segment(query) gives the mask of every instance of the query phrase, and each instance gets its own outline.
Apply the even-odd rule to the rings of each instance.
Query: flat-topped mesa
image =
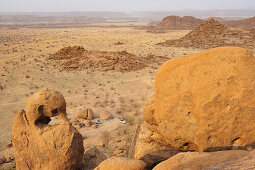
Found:
[[[244,148],[254,144],[255,140],[255,113],[255,66],[255,59],[251,51],[237,47],[219,47],[199,53],[170,60],[164,63],[158,71],[155,81],[155,97],[144,107],[144,121],[136,145],[135,158],[139,159],[152,152],[163,149],[206,151],[212,151],[224,149],[239,148]]]
[[[79,133],[68,121],[66,114],[66,103],[62,94],[57,91],[46,89],[42,89],[30,97],[27,102],[26,107],[26,111],[22,110],[18,111],[15,115],[12,133],[12,141],[14,150],[16,165],[17,169],[23,170],[34,169],[51,169],[55,170],[66,169],[76,169],[82,167],[82,158],[84,150],[82,137]],[[52,125],[48,125],[50,118],[55,116],[59,116],[61,120],[61,124]]]

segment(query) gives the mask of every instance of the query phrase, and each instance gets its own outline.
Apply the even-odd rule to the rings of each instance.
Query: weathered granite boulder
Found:
[[[251,145],[255,142],[255,94],[255,59],[251,51],[237,47],[219,47],[199,53],[172,59],[164,63],[158,71],[155,82],[155,95],[153,99],[147,103],[144,109],[144,117],[146,128],[142,128],[137,140],[137,145],[135,151],[135,158],[139,159],[152,150],[154,153],[160,143],[160,149],[166,147],[170,149],[182,150],[211,151],[230,149],[233,147],[245,147]]]
[[[17,168],[22,170],[31,169],[50,169],[54,170],[67,169],[76,169],[82,167],[82,158],[84,150],[82,137],[79,133],[68,121],[66,114],[66,105],[65,100],[62,94],[56,91],[47,89],[42,89],[30,97],[27,102],[26,111],[22,110],[19,111],[15,114],[12,135],[12,140]],[[47,125],[51,121],[50,117],[59,116],[61,120],[61,124],[51,125]]]

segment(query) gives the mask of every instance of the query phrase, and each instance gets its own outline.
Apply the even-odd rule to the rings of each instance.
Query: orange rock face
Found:
[[[144,138],[146,133],[141,133],[138,138],[138,142],[154,141],[174,149],[203,151],[208,150],[217,150],[221,148],[238,147],[245,147],[255,142],[255,131],[254,127],[255,111],[255,98],[254,94],[255,90],[255,60],[253,54],[248,50],[236,47],[220,47],[196,54],[182,57],[170,60],[162,65],[157,74],[155,84],[155,93],[154,102],[150,102],[144,110],[145,122],[150,125],[147,128],[150,132],[146,140]],[[141,148],[136,148],[135,157],[139,159],[140,155]]]
[[[66,115],[66,105],[64,97],[59,92],[46,89],[42,89],[28,99],[26,107],[26,112],[22,109],[15,114],[12,135],[12,139],[17,169],[25,170],[28,169],[76,169],[82,167],[82,156],[84,151],[82,137],[79,133],[68,121]],[[59,116],[61,120],[61,123],[56,125],[48,125],[50,117]]]

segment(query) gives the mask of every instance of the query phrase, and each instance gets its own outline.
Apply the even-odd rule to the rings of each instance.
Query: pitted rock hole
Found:
[[[41,114],[39,118],[35,121],[35,125],[37,125],[37,126],[41,124],[48,124],[51,120],[51,118],[44,115],[44,105],[40,105],[38,108],[38,112]]]
[[[40,105],[38,108],[38,112],[41,114],[45,113],[44,112],[44,105]]]
[[[35,121],[35,125],[37,125],[37,126],[41,124],[47,125],[51,120],[51,119],[52,118],[42,115]]]
[[[237,140],[241,138],[239,136],[237,139],[236,137],[233,141],[232,139],[232,145],[234,145]]]
[[[53,116],[57,115],[58,111],[58,108],[55,109],[51,111]]]

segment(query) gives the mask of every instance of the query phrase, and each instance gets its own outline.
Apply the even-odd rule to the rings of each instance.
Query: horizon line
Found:
[[[14,11],[3,11],[5,12],[0,11],[0,13],[66,13],[83,12],[119,12],[126,13],[143,12],[175,12],[188,10],[201,11],[213,11],[230,10],[254,10],[255,12],[255,9],[251,8],[238,8],[234,9],[230,8],[222,9],[198,9],[186,8],[188,9],[171,10],[144,10],[128,11],[123,11],[107,10],[89,10],[79,11],[81,10],[74,11],[76,10],[68,11]]]

